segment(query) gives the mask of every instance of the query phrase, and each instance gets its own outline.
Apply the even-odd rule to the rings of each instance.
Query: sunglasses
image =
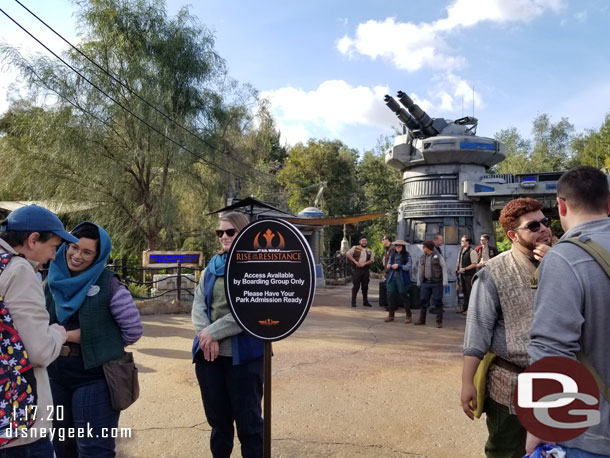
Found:
[[[550,227],[551,223],[550,219],[546,217],[539,221],[532,221],[528,223],[523,227],[517,228],[518,229],[526,229],[532,232],[538,232],[540,229],[542,224],[543,225],[548,228]]]
[[[232,237],[238,232],[237,230],[232,228],[233,229],[221,230],[219,229],[215,231],[217,236],[220,238],[226,233],[226,234],[228,237]]]

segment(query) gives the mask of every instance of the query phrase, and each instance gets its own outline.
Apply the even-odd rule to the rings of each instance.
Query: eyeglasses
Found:
[[[232,228],[231,229],[223,230],[219,229],[215,231],[217,236],[220,238],[226,233],[226,234],[228,237],[232,237],[238,232],[236,229]]]
[[[68,251],[72,253],[73,254],[79,253],[82,258],[85,259],[91,259],[96,256],[96,252],[92,251],[88,249],[81,249],[75,244],[68,244]]]
[[[542,224],[543,225],[548,228],[550,227],[551,223],[550,219],[546,217],[539,221],[534,221],[528,222],[524,227],[520,227],[516,229],[526,229],[532,232],[538,232],[540,229]]]

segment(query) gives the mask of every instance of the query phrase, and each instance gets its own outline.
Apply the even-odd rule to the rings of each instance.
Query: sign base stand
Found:
[[[264,438],[263,453],[264,458],[271,458],[271,385],[272,376],[271,372],[272,364],[272,343],[268,341],[265,341],[264,346],[264,392],[263,431]]]

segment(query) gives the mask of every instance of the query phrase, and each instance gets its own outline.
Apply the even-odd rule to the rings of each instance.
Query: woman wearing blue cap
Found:
[[[124,347],[137,341],[142,336],[142,325],[137,308],[129,292],[114,273],[105,267],[111,251],[110,237],[102,227],[86,221],[75,227],[71,233],[80,241],[62,245],[50,267],[45,292],[46,301],[51,323],[58,322],[65,326],[68,334],[67,346],[58,359],[48,369],[56,412],[53,425],[59,428],[92,428],[92,437],[59,440],[55,438],[53,442],[57,457],[115,457],[115,438],[102,437],[102,428],[117,428],[120,412],[112,408],[109,391],[102,365],[107,362],[118,359],[124,355]],[[63,408],[63,419],[59,415]]]

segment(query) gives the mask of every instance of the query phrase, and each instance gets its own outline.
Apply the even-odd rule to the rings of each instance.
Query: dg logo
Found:
[[[583,433],[590,427],[600,423],[599,405],[600,401],[599,389],[593,376],[581,363],[566,357],[546,357],[529,366],[523,373],[519,374],[514,399],[514,405],[519,421],[526,430],[543,440],[549,442],[560,442],[574,439]]]

